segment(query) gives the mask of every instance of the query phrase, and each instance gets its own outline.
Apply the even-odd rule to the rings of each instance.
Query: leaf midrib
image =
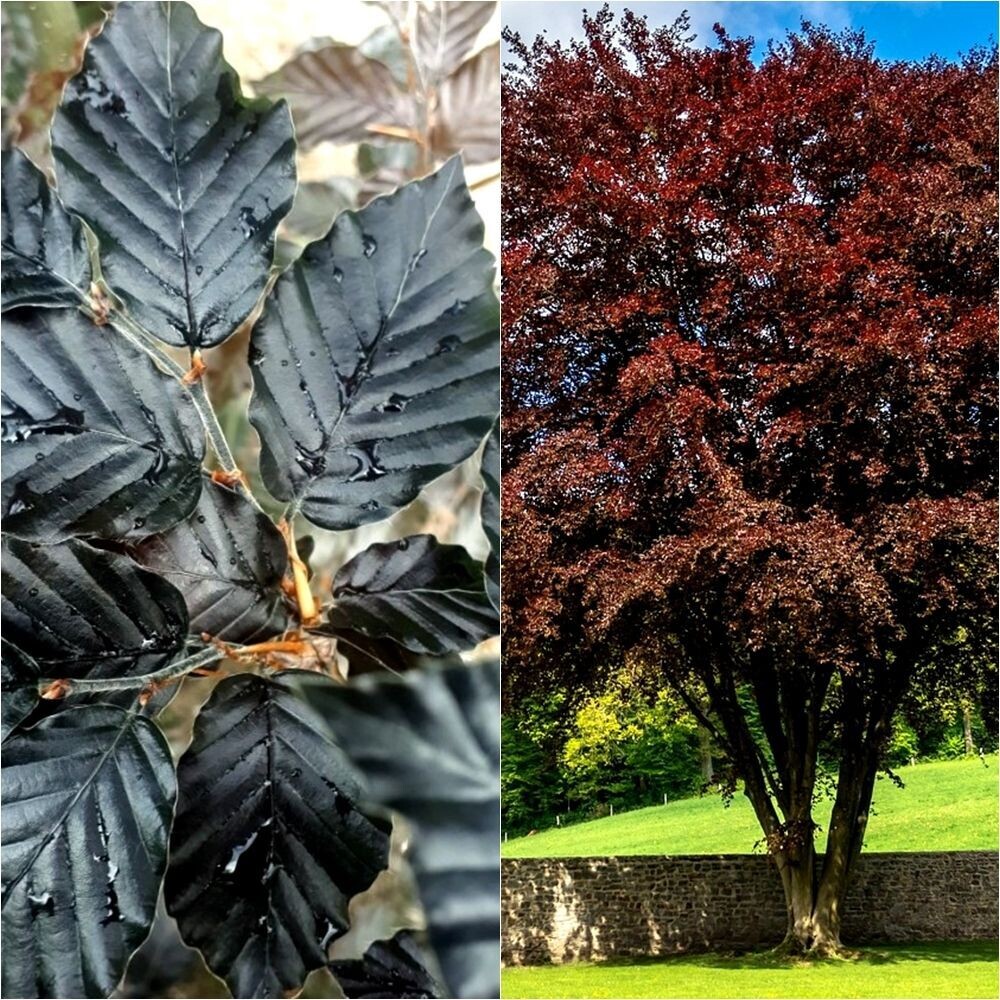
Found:
[[[373,363],[385,334],[403,297],[406,286],[413,272],[411,268],[404,265],[404,271],[394,301],[384,317],[361,365],[367,369]],[[368,370],[365,378],[358,380],[352,379],[353,390],[349,393],[345,393],[344,401],[336,420],[328,432],[324,431],[321,439],[327,442],[326,454],[330,454],[333,450],[335,436],[345,418],[351,411],[352,404],[370,375]],[[418,254],[426,249],[425,245],[432,225],[451,190],[458,162],[456,158],[451,161],[452,165],[440,197],[427,217],[417,252]],[[311,483],[323,477],[323,473],[304,478],[301,491],[296,490],[293,497],[296,501],[304,497]],[[359,219],[361,212],[354,213],[354,219]],[[299,262],[295,266],[301,266]]]
[[[181,254],[184,282],[184,300],[187,313],[189,330],[189,346],[195,336],[196,328],[189,270],[190,266],[190,251],[187,238],[185,211],[181,188],[181,179],[176,144],[175,113],[175,96],[173,84],[171,54],[172,10],[174,5],[168,0],[166,7],[166,43],[165,66],[167,81],[167,117],[169,129],[170,153],[180,230]]]

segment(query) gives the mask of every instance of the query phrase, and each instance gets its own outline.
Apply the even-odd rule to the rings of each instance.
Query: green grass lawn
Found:
[[[868,851],[965,850],[997,849],[998,758],[994,755],[981,760],[977,758],[926,763],[898,769],[906,787],[901,790],[885,777],[879,779],[874,798],[874,813],[869,823],[865,846]],[[727,809],[718,795],[708,795],[560,828],[512,840],[502,845],[503,857],[544,857],[605,855],[748,853],[762,836],[748,801],[740,794]],[[828,805],[816,809],[816,821],[824,826]]]
[[[998,997],[997,942],[936,944],[886,945],[866,949],[858,960],[809,962],[780,960],[762,952],[732,958],[713,954],[640,961],[504,969],[502,983],[502,998],[717,998],[896,998],[966,1000]]]

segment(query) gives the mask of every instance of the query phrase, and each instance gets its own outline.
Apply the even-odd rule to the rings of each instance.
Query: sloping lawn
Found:
[[[998,997],[997,942],[879,946],[868,949],[856,961],[786,962],[763,952],[734,957],[715,955],[684,956],[658,960],[505,969],[503,973],[502,994],[504,998],[679,998],[832,998],[898,998],[964,1000]]]
[[[978,758],[924,763],[898,769],[906,787],[901,790],[885,777],[879,779],[865,843],[866,851],[976,850],[997,848],[998,758],[994,754],[983,761]],[[503,843],[503,857],[543,857],[607,855],[748,853],[762,836],[746,798],[739,794],[727,809],[717,795],[708,795],[551,830]],[[826,809],[817,809],[817,821],[824,824]],[[817,843],[822,846],[822,830]]]

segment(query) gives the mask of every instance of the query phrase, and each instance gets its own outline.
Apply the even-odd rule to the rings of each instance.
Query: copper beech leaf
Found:
[[[495,43],[468,59],[452,74],[441,82],[431,130],[431,144],[435,157],[443,158],[460,152],[466,165],[486,163],[500,158],[500,135],[497,126],[500,116],[500,43]]]
[[[295,124],[297,142],[302,149],[308,149],[323,141],[345,143],[363,140],[372,135],[370,125],[409,126],[406,98],[388,66],[376,59],[368,57],[358,48],[338,43],[332,43],[299,53],[273,74],[254,84],[257,93],[287,99]]]
[[[426,967],[426,961],[411,931],[403,930],[387,940],[375,941],[365,952],[361,960],[341,960],[330,962],[329,967],[345,996],[351,1000],[365,1000],[369,998],[392,997],[398,1000],[429,1000],[443,995],[441,988]]]
[[[38,702],[38,692],[36,682],[42,675],[36,662],[25,652],[5,639],[0,639],[0,740],[6,740],[9,734],[29,716]]]
[[[308,972],[326,964],[326,946],[348,928],[348,900],[368,887],[387,863],[390,822],[362,812],[358,804],[362,791],[356,772],[336,740],[354,735],[330,732],[290,686],[300,671],[272,679],[243,674],[221,681],[198,717],[192,744],[178,765],[179,799],[165,889],[167,905],[187,943],[201,950],[211,970],[224,979],[235,997],[283,997],[300,989]],[[312,674],[317,682],[333,683]]]
[[[183,592],[190,618],[190,633],[197,635],[207,632],[215,637],[232,642],[251,643],[283,631],[288,619],[280,586],[287,564],[287,547],[271,519],[255,509],[241,493],[206,479],[195,511],[166,532],[147,538],[129,549],[137,562],[170,580]]]
[[[453,159],[435,173],[374,201],[358,212],[342,212],[325,238],[308,246],[295,264],[280,278],[252,335],[250,352],[254,389],[249,415],[262,441],[261,468],[266,487],[279,499],[293,502],[309,520],[328,529],[345,529],[385,517],[414,498],[422,487],[472,454],[489,429],[498,408],[498,304],[492,287],[493,257],[482,247],[483,225],[468,194],[459,160]]]
[[[401,813],[412,829],[411,862],[430,937],[450,997],[499,997],[499,766],[500,748],[499,663],[418,670],[400,678],[373,674],[342,686],[300,673],[296,684],[332,733],[351,734],[343,746],[362,773],[372,801]]]
[[[69,209],[83,218],[98,236],[104,275],[135,317],[160,339],[177,346],[204,347],[220,343],[248,316],[265,286],[273,257],[276,226],[291,206],[295,188],[294,137],[287,106],[243,97],[236,74],[223,59],[221,34],[202,25],[189,5],[179,2],[126,3],[117,5],[101,35],[89,44],[81,72],[69,81],[53,125],[52,140],[61,196]]]
[[[494,607],[499,610],[500,601],[501,553],[501,513],[500,500],[501,478],[500,423],[499,418],[494,425],[484,447],[480,470],[484,486],[481,504],[481,515],[482,525],[490,545],[490,551],[486,564],[487,579],[486,584],[487,592]]]
[[[334,605],[328,613],[328,623],[335,629],[355,630],[370,638],[392,640],[413,653],[442,654],[470,649],[499,630],[499,624],[484,588],[483,568],[462,546],[442,544],[432,535],[422,534],[387,543],[374,543],[340,568],[333,580]]]
[[[415,28],[415,50],[422,75],[427,85],[434,87],[456,70],[471,50],[480,32],[491,19],[497,3],[472,0],[460,3],[442,2],[438,0],[422,0],[416,4]]]
[[[0,598],[4,635],[4,672],[2,696],[6,728],[9,711],[12,722],[24,705],[29,712],[38,700],[38,679],[116,678],[150,673],[165,666],[183,650],[189,628],[183,595],[169,581],[140,568],[124,555],[101,550],[76,540],[44,546],[5,537],[2,550],[2,594]],[[100,694],[99,700],[131,705],[140,690]]]
[[[190,513],[200,496],[204,431],[186,391],[176,380],[161,373],[148,357],[108,327],[96,327],[79,311],[62,309],[15,310],[6,315],[2,340],[2,503],[5,533],[46,543],[77,535],[133,540],[170,527]]]
[[[408,27],[405,5],[382,5],[395,27],[385,26],[356,47],[331,42],[298,53],[281,68],[255,85],[257,92],[289,101],[300,146],[310,148],[325,140],[337,143],[360,142],[387,136],[415,138],[422,121],[416,102],[399,82],[413,61],[428,99],[430,151],[438,162],[460,151],[466,164],[485,163],[499,158],[500,72],[500,46],[498,42],[469,57],[479,32],[489,20],[496,4],[469,1],[460,3],[417,3],[415,25]],[[394,171],[386,170],[383,191],[414,175],[414,169],[390,184]],[[416,160],[416,145],[396,142],[386,146],[387,151],[399,147]],[[412,40],[412,48],[400,38],[403,29]]]
[[[3,995],[7,997],[107,997],[116,988],[131,953],[142,943],[152,922],[164,867],[175,794],[175,777],[169,747],[153,721],[108,704],[71,707],[9,737],[3,746],[2,817],[4,838],[2,860]]]
[[[90,266],[85,236],[80,221],[68,214],[44,176],[20,150],[13,149],[2,152],[2,310],[23,306],[57,306],[79,304],[90,281]]]

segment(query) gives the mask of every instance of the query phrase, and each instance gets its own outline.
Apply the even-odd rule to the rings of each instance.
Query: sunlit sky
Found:
[[[975,45],[992,43],[997,35],[998,3],[988,0],[973,2],[914,0],[904,2],[787,2],[783,0],[743,0],[739,2],[715,2],[711,0],[672,2],[610,3],[613,10],[631,9],[646,16],[653,26],[670,23],[686,8],[691,17],[697,45],[713,42],[712,25],[719,21],[732,36],[753,36],[756,42],[754,53],[757,59],[766,51],[767,40],[783,38],[789,29],[798,29],[802,18],[837,29],[862,28],[875,45],[876,56],[887,59],[921,59],[933,53],[951,59]],[[545,30],[550,38],[564,40],[581,35],[581,10],[597,11],[602,4],[598,0],[502,0],[502,22],[528,39]]]

